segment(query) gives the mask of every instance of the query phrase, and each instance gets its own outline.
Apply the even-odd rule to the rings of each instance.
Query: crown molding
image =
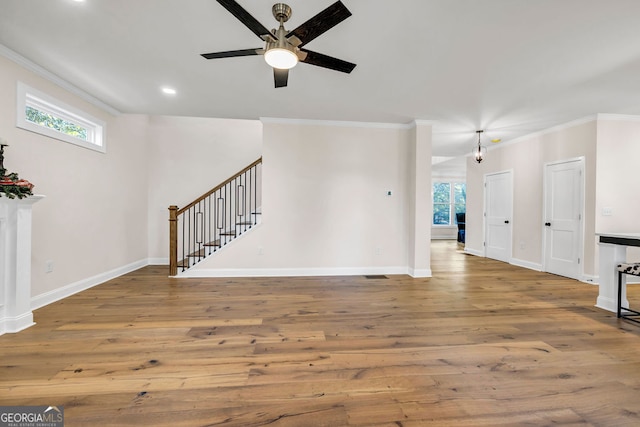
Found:
[[[348,121],[330,120],[300,119],[279,118],[269,117],[260,117],[260,121],[264,123],[289,124],[315,126],[342,127],[353,127],[406,130],[418,127],[419,126],[433,126],[437,121],[415,119],[417,120],[407,123],[395,123],[373,122]]]
[[[424,126],[434,126],[437,122],[438,121],[432,120],[425,120],[417,119],[410,123],[411,127]]]
[[[0,43],[0,55],[10,60],[28,70],[60,87],[108,113],[115,116],[122,114],[120,111],[107,104],[67,81],[14,51],[5,46]]]
[[[415,127],[415,122],[405,124],[395,123],[367,122],[349,121],[302,119],[274,118],[272,117],[260,117],[260,121],[263,123],[274,124],[287,124],[292,125],[315,126],[340,127],[346,127],[388,129],[392,129],[407,130]]]
[[[599,113],[597,116],[597,120],[621,121],[638,122],[640,121],[640,116],[636,115],[614,114],[603,113]]]

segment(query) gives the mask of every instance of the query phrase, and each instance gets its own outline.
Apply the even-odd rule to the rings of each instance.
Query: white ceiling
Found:
[[[640,114],[640,0],[342,0],[354,15],[310,43],[307,48],[358,64],[349,75],[301,63],[291,71],[288,88],[274,89],[272,72],[260,56],[205,61],[199,53],[261,47],[263,42],[214,0],[86,0],[83,4],[70,0],[1,0],[0,5],[0,43],[123,113],[136,113],[254,119],[262,117],[400,123],[416,120],[434,120],[434,156],[453,157],[468,154],[476,140],[475,129],[487,129],[486,138],[511,139],[597,113]],[[293,29],[331,4],[335,0],[288,0],[294,14],[285,27]],[[248,12],[270,29],[276,24],[271,14],[272,1],[237,0]],[[170,98],[159,91],[164,84],[175,88],[179,93]]]

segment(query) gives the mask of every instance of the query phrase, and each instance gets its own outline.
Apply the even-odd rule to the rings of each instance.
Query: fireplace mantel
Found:
[[[31,254],[32,206],[45,197],[40,195],[32,196],[21,199],[10,199],[3,195],[0,199],[0,334],[18,332],[34,324],[31,308]]]

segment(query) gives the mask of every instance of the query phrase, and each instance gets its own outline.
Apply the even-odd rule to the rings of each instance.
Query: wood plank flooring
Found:
[[[413,279],[407,276],[369,279],[362,277],[332,277],[217,279],[167,279],[167,267],[149,266],[35,311],[36,326],[19,333],[0,336],[0,405],[63,405],[67,426],[463,426],[553,425],[640,426],[640,326],[616,319],[613,314],[594,308],[597,286],[464,254],[452,240],[432,243],[432,279]],[[629,298],[640,302],[640,291],[630,287]]]

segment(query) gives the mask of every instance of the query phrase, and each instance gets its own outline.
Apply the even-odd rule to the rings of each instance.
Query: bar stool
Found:
[[[640,312],[631,309],[627,307],[622,307],[622,274],[637,276],[640,276],[640,263],[622,263],[617,265],[618,277],[617,312],[617,318],[623,318],[640,324],[640,320],[634,318],[640,316]],[[626,313],[621,313],[624,309]]]

